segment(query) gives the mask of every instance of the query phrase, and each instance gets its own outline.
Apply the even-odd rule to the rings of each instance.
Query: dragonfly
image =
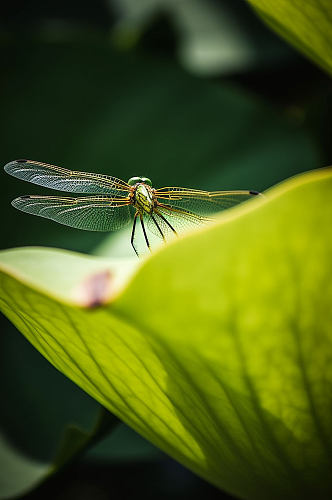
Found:
[[[252,190],[208,191],[179,187],[170,187],[154,188],[150,179],[142,176],[131,177],[127,182],[109,175],[76,171],[37,161],[19,159],[6,164],[4,168],[7,173],[19,179],[59,191],[85,194],[77,197],[61,196],[27,195],[18,197],[12,201],[12,205],[23,212],[47,218],[71,227],[91,231],[114,231],[126,226],[132,221],[131,244],[137,256],[139,256],[135,239],[138,220],[142,229],[146,246],[151,250],[149,231],[165,241],[172,234],[176,235],[183,229],[213,220],[210,215],[262,194]]]

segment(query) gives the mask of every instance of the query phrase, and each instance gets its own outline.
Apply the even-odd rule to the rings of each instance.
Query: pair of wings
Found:
[[[12,205],[21,211],[51,219],[62,224],[81,229],[96,231],[110,231],[118,229],[128,224],[132,217],[134,209],[129,195],[133,188],[127,183],[117,178],[102,174],[73,171],[56,166],[35,161],[25,160],[15,160],[4,166],[6,172],[15,177],[35,184],[56,190],[88,195],[83,197],[47,196],[31,195],[19,197],[12,201]],[[153,190],[158,204],[153,215],[158,219],[160,224],[167,230],[167,226],[157,214],[161,214],[177,229],[209,220],[207,215],[228,208],[260,194],[255,191],[218,191],[212,192],[176,187],[166,187]],[[154,221],[148,221],[152,231],[156,232]]]

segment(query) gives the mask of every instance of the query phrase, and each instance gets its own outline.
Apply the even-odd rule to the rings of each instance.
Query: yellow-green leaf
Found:
[[[332,5],[330,0],[279,0],[274,2],[269,0],[247,0],[268,25],[280,35],[302,52],[318,64],[328,72],[332,74]]]
[[[198,230],[166,246],[141,263],[132,275],[113,283],[109,301],[93,300],[95,288],[86,285],[95,281],[88,275],[103,275],[108,269],[113,276],[116,264],[64,252],[39,249],[18,249],[0,252],[1,280],[1,309],[48,360],[107,408],[156,445],[212,483],[243,499],[330,498],[332,493],[331,467],[332,463],[332,369],[332,272],[330,263],[332,251],[332,171],[327,169],[298,176],[268,192],[263,200],[256,199],[222,214],[216,224]],[[88,291],[89,300],[81,302],[81,288]],[[69,278],[71,272],[76,272],[75,280]]]

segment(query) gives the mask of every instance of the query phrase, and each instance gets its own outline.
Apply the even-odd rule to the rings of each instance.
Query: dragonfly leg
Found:
[[[158,223],[153,215],[151,215],[151,217],[159,232],[164,241],[165,241],[165,237]]]
[[[151,251],[150,245],[145,228],[142,214],[138,214],[140,215],[141,224],[145,240],[147,246],[150,251]]]
[[[177,235],[177,232],[176,231],[166,218],[158,211],[159,212],[156,212],[159,216],[170,228],[174,233],[175,234]]]
[[[136,212],[134,218],[133,226],[132,229],[131,240],[131,244],[137,256],[138,258],[139,256],[139,255],[134,244],[134,240],[135,234],[136,224],[137,220],[138,212]]]

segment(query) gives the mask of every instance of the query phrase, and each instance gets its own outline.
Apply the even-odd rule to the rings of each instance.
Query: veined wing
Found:
[[[76,197],[67,197],[45,196],[30,195],[17,198],[12,201],[12,205],[16,208],[24,212],[54,220],[59,223],[76,228],[93,231],[110,231],[118,229],[128,224],[130,220],[129,201],[123,198],[118,199],[106,196]]]
[[[213,219],[196,214],[188,210],[176,207],[171,207],[168,205],[160,204],[155,209],[152,215],[146,215],[146,220],[147,226],[152,233],[159,237],[163,237],[167,238],[174,235],[174,232],[179,233],[205,223],[211,222]]]
[[[155,195],[158,201],[158,202],[171,208],[177,208],[186,210],[194,214],[203,216],[207,214],[220,211],[229,208],[249,199],[262,195],[256,191],[242,190],[218,191],[214,191],[210,192],[206,191],[176,187],[165,187],[167,188],[155,189]]]
[[[15,177],[32,183],[56,190],[77,193],[102,194],[109,194],[117,196],[127,196],[131,187],[125,182],[117,178],[102,174],[74,171],[69,170],[61,167],[40,162],[28,160],[16,160],[6,164],[4,168],[6,172]]]

